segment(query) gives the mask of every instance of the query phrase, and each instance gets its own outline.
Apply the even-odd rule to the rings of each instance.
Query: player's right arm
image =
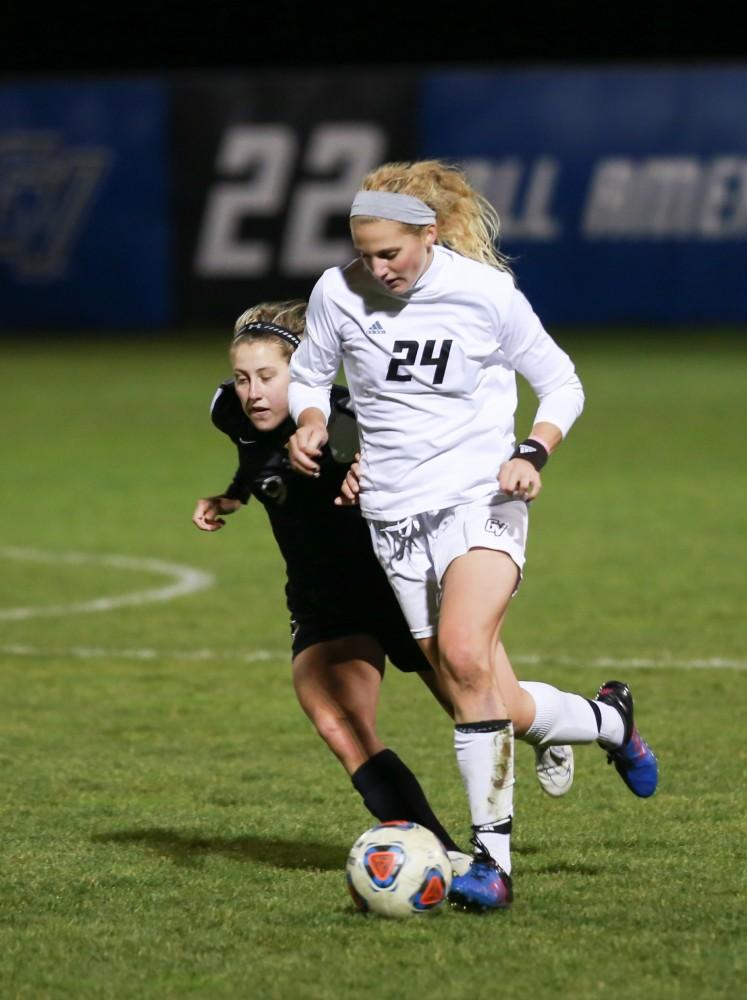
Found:
[[[232,481],[223,494],[200,498],[197,503],[191,519],[198,529],[209,532],[220,530],[225,524],[224,517],[239,510],[243,504],[248,501],[250,493],[249,481],[242,470],[242,449],[237,445],[239,456],[239,465]],[[246,419],[233,389],[233,380],[227,380],[219,386],[212,398],[210,406],[211,419],[215,427],[235,442],[240,441]]]
[[[327,422],[330,415],[330,390],[340,365],[342,354],[341,341],[331,314],[329,300],[324,288],[330,281],[339,280],[335,268],[322,276],[313,289],[307,310],[305,335],[290,361],[289,409],[297,427],[296,433],[290,438],[288,447],[291,464],[300,474],[319,476],[318,458],[328,439]]]
[[[298,418],[296,431],[289,440],[288,449],[291,464],[296,471],[312,476],[319,477],[321,471],[317,460],[321,455],[322,449],[328,440],[327,418],[322,411],[311,406],[302,411]]]
[[[193,523],[201,530],[209,532],[220,530],[225,524],[224,516],[237,511],[242,505],[241,501],[223,496],[215,496],[199,499],[192,517]]]

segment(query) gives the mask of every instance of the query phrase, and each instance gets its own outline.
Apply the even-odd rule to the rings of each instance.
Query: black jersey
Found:
[[[321,476],[314,478],[295,472],[290,463],[286,444],[296,428],[290,417],[273,431],[258,431],[244,412],[231,379],[217,389],[210,409],[214,425],[232,439],[238,450],[238,468],[223,495],[247,503],[252,495],[265,507],[287,570],[286,596],[294,627],[294,652],[317,641],[360,632],[376,636],[394,664],[404,670],[428,670],[428,664],[412,638],[385,575],[373,552],[368,527],[357,507],[338,507],[334,503],[358,446],[357,429],[347,389],[337,385],[332,387],[329,438],[318,461]]]

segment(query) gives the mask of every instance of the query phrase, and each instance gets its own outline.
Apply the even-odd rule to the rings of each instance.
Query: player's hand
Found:
[[[498,476],[499,485],[502,492],[518,500],[528,501],[537,497],[542,487],[540,472],[534,468],[532,464],[523,459],[517,458],[509,460],[501,465]]]
[[[328,433],[326,427],[317,423],[299,427],[289,440],[288,445],[289,459],[294,470],[304,475],[316,477],[320,475],[320,467],[317,461],[328,438]]]
[[[334,501],[335,505],[340,506],[353,506],[358,505],[360,489],[360,453],[356,453],[354,461],[350,467],[342,484],[340,490],[340,494]]]
[[[236,499],[231,499],[224,497],[219,496],[199,499],[192,517],[193,523],[201,530],[211,532],[217,531],[225,525],[225,519],[220,515],[227,515],[233,513],[241,507],[241,502]]]

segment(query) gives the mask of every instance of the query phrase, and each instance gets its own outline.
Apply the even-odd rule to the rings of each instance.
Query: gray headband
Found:
[[[382,191],[358,191],[354,198],[350,212],[350,217],[365,216],[402,222],[407,224],[426,225],[437,222],[436,212],[418,198],[405,194]]]

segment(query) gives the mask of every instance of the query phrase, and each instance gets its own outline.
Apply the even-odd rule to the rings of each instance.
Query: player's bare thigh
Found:
[[[472,549],[450,563],[443,579],[438,637],[420,640],[425,655],[447,675],[444,679],[446,690],[450,689],[450,674],[456,673],[456,682],[472,673],[494,690],[518,733],[523,733],[533,722],[535,707],[530,696],[521,689],[501,640],[501,629],[507,609],[518,582],[519,572],[511,557],[504,552],[485,549]]]
[[[380,687],[384,672],[385,656],[378,642],[368,635],[353,635],[317,643],[301,651],[293,660],[293,681],[299,702],[321,735],[346,768],[351,773],[373,754],[385,748],[376,734],[376,717]]]

